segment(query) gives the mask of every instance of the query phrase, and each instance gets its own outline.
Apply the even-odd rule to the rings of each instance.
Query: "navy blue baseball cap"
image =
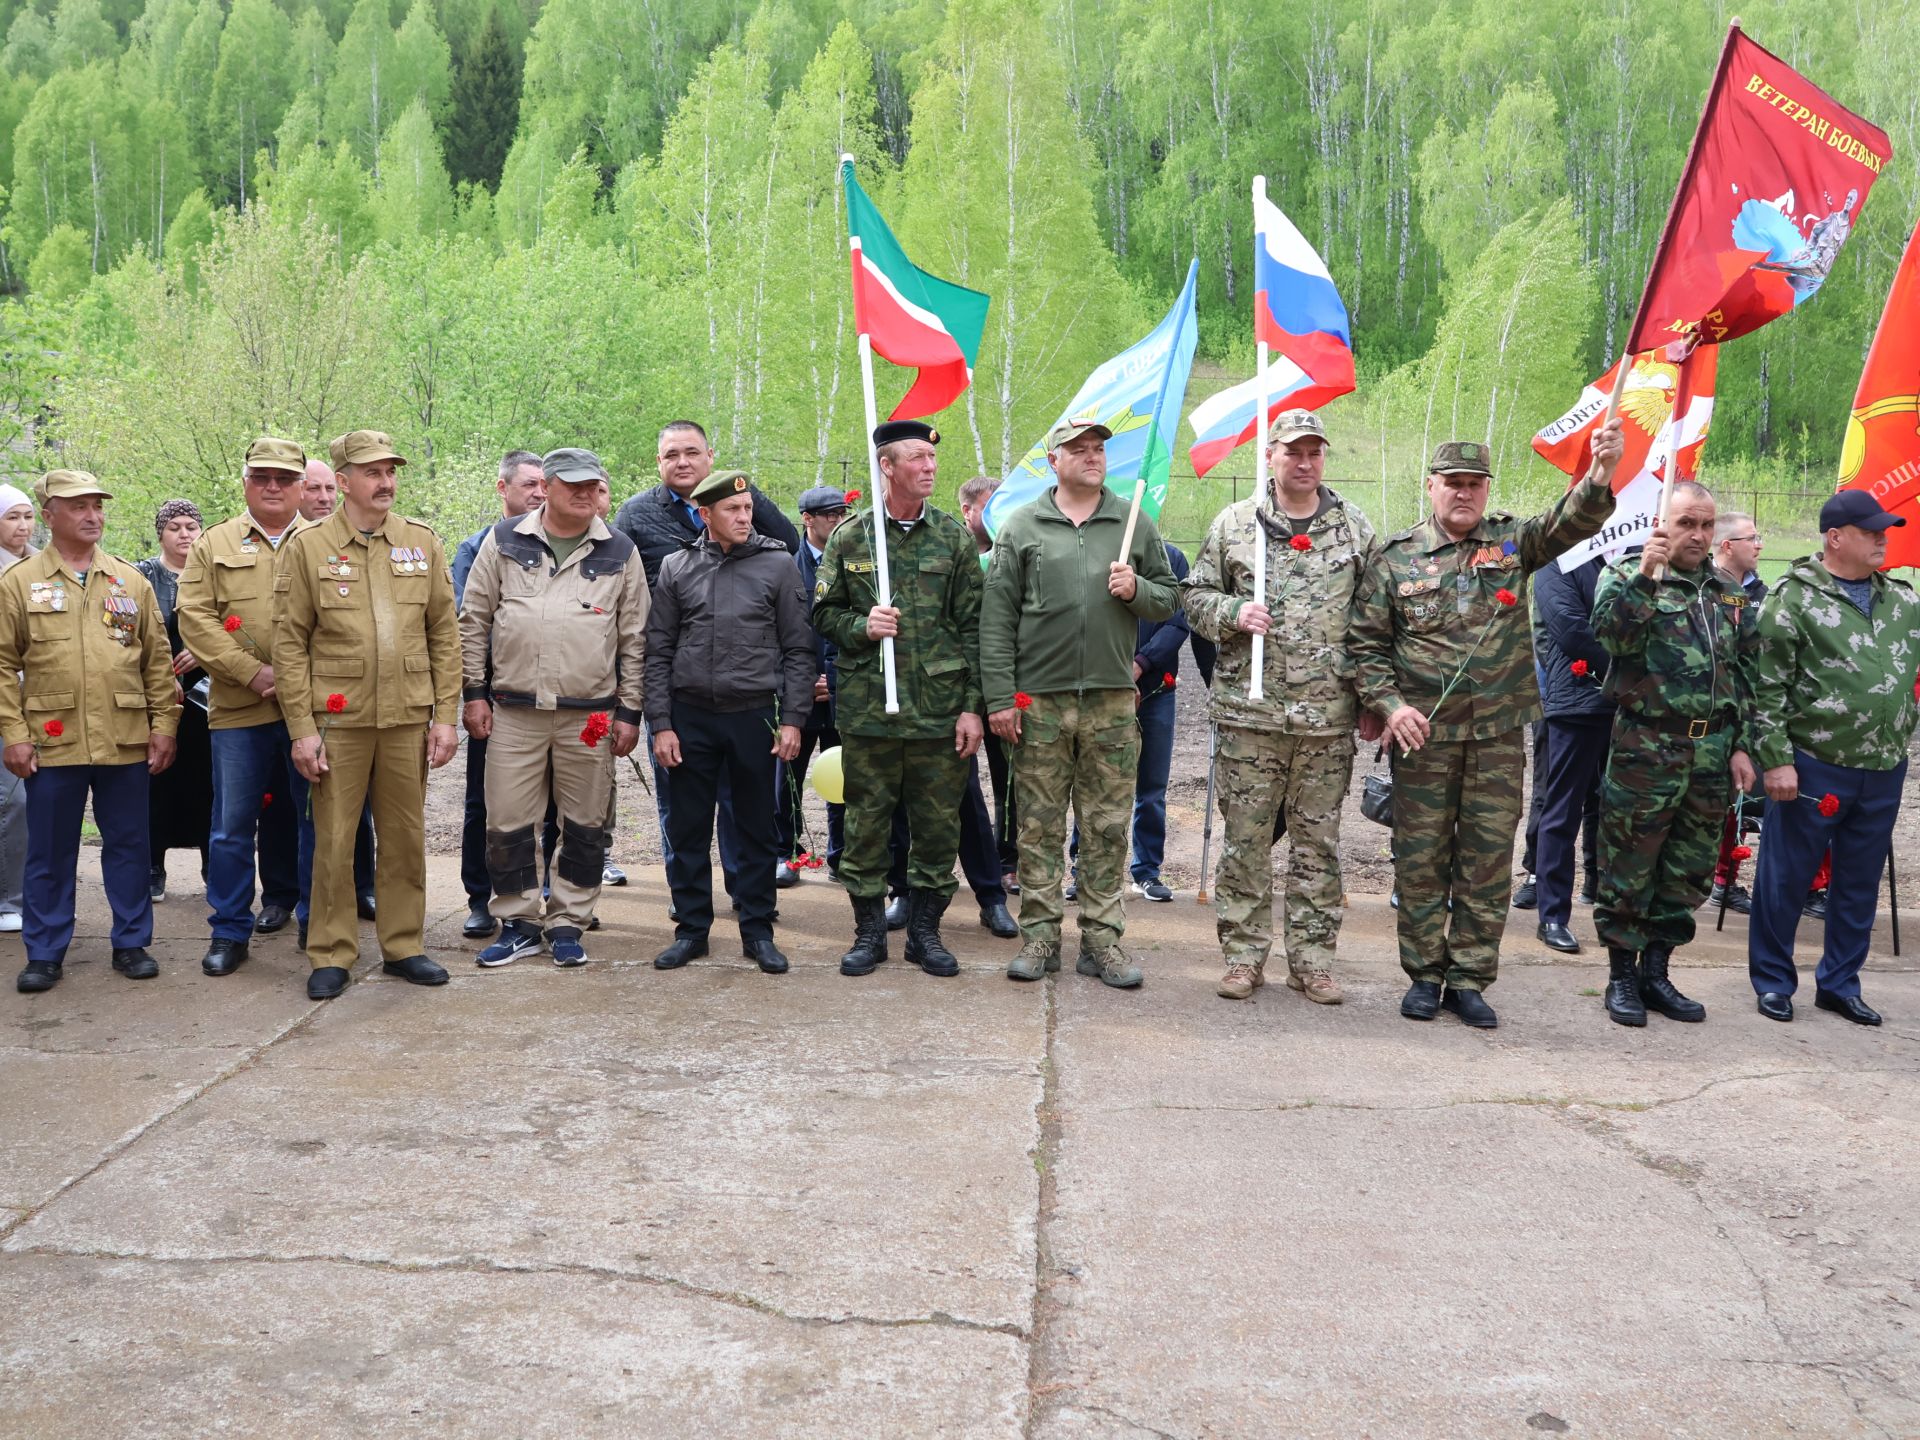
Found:
[[[1904,527],[1907,522],[1905,518],[1887,511],[1867,492],[1855,489],[1839,491],[1824,503],[1819,514],[1819,528],[1822,533],[1836,528],[1852,526],[1871,531],[1882,531],[1894,527]]]
[[[829,513],[848,509],[847,492],[835,487],[818,486],[810,488],[800,495],[797,508],[804,514]]]

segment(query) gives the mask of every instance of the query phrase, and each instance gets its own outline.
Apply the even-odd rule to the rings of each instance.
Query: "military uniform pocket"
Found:
[[[431,706],[434,700],[430,657],[425,654],[410,654],[403,657],[404,683],[406,703],[411,706]]]
[[[35,643],[55,643],[69,640],[73,634],[74,618],[71,612],[35,611],[28,614],[29,639]]]
[[[116,745],[123,747],[137,747],[146,745],[149,733],[146,697],[142,691],[115,691],[113,698],[113,735]]]
[[[950,653],[939,653],[924,661],[921,667],[925,679],[924,718],[942,718],[958,715],[963,704],[968,667],[964,656]]]
[[[75,692],[67,691],[25,695],[24,701],[31,741],[48,752],[77,743],[79,735]]]
[[[311,660],[312,689],[311,706],[317,716],[328,716],[328,698],[336,693],[344,698],[345,708],[341,713],[350,716],[365,708],[370,698],[369,687],[365,679],[366,661],[360,657],[317,655]]]

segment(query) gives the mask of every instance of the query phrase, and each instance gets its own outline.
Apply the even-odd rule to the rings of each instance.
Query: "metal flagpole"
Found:
[[[1266,452],[1268,417],[1267,375],[1269,355],[1268,344],[1257,341],[1258,404],[1257,427],[1255,438],[1256,466],[1253,591],[1255,602],[1264,607],[1267,602],[1267,536],[1257,514],[1266,497],[1269,485]],[[1255,703],[1264,699],[1264,634],[1255,634],[1252,638],[1250,680],[1248,698]],[[1256,202],[1265,199],[1265,177],[1257,174],[1253,181],[1253,194]],[[1256,245],[1261,243],[1256,232]]]
[[[858,351],[861,371],[870,473],[870,492],[874,497],[873,537],[879,603],[884,607],[891,607],[891,587],[885,528],[887,514],[886,485],[878,460],[873,435],[878,425],[870,338],[863,330],[858,337]],[[884,688],[885,714],[899,714],[894,642],[893,637],[884,637],[881,643]],[[854,166],[854,156],[843,153],[839,162],[843,173]],[[857,247],[859,237],[854,235],[851,242]]]

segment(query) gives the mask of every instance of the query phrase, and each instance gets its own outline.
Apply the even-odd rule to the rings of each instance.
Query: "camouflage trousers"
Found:
[[[1409,976],[1463,990],[1482,990],[1496,980],[1499,950],[1508,912],[1514,842],[1521,818],[1525,752],[1525,726],[1485,739],[1434,741],[1394,760],[1393,842],[1399,903],[1397,922],[1401,963]]]
[[[1355,748],[1351,732],[1332,736],[1299,736],[1223,724],[1218,727],[1217,788],[1225,833],[1216,889],[1216,926],[1226,963],[1264,966],[1272,946],[1274,882],[1272,848],[1276,812],[1284,806],[1288,821],[1289,850],[1282,953],[1296,975],[1331,969],[1342,919],[1342,882],[1338,842],[1343,803],[1350,785]]]
[[[1081,947],[1091,949],[1118,943],[1126,928],[1121,895],[1126,869],[1140,739],[1135,714],[1135,691],[1125,689],[1034,696],[1022,719],[1022,742],[1012,751],[1019,829],[1020,925],[1025,941],[1059,941],[1062,933],[1064,856],[1068,835],[1067,811],[1071,804],[1080,831],[1077,880]]]
[[[1730,763],[1733,731],[1724,728],[1699,740],[1655,731],[1617,714],[1603,787],[1600,838],[1600,875],[1595,912],[1596,932],[1606,946],[1639,951],[1656,942],[1676,949],[1695,938],[1695,911],[1708,895],[1726,813],[1732,798]]]
[[[954,870],[960,839],[960,803],[970,772],[969,762],[957,755],[952,735],[926,739],[896,739],[843,733],[844,842],[839,875],[850,897],[885,897],[891,858],[892,821],[897,803],[905,806],[911,839],[907,867],[908,886],[951,897],[957,887]]]

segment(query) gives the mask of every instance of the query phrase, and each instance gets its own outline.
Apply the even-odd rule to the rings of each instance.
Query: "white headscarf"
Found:
[[[0,516],[20,505],[26,505],[32,510],[33,502],[27,494],[11,484],[0,484]]]

